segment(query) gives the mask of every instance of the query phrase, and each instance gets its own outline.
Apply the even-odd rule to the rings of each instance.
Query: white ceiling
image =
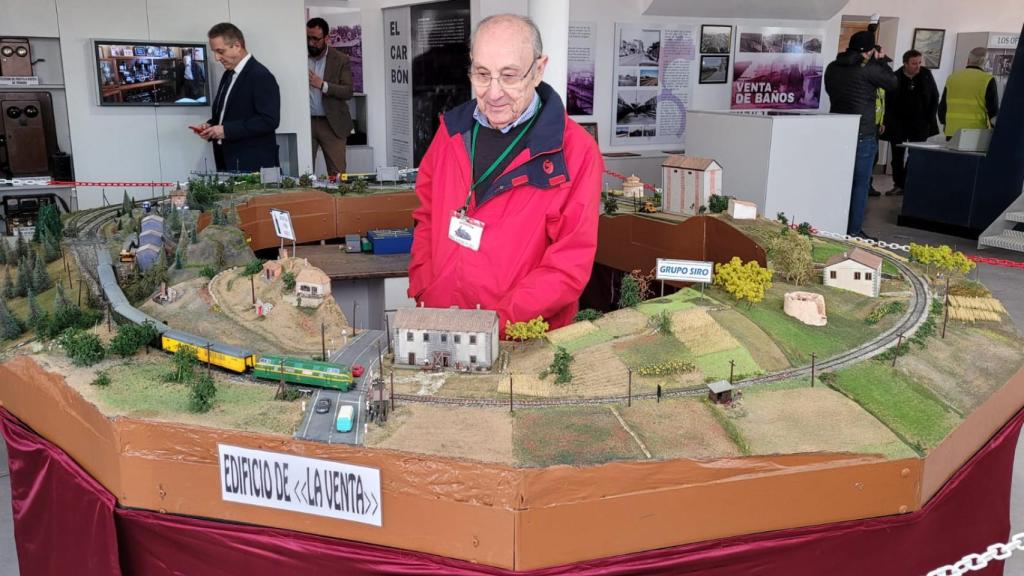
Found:
[[[648,6],[643,10],[644,15],[687,17],[720,18],[791,19],[798,20],[829,20],[838,13],[850,0],[670,0],[644,0]]]

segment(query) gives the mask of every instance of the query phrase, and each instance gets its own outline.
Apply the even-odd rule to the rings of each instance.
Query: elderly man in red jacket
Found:
[[[594,138],[568,117],[559,96],[542,79],[548,57],[543,55],[540,33],[530,19],[516,15],[497,15],[482,20],[473,34],[469,75],[476,99],[447,112],[420,166],[416,189],[421,205],[413,214],[416,224],[409,274],[409,296],[427,307],[485,308],[497,311],[503,335],[506,322],[526,321],[542,315],[553,329],[570,323],[578,308],[578,299],[590,276],[596,250],[603,161]]]

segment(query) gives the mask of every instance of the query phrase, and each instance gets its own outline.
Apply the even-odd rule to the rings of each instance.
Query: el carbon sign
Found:
[[[219,444],[219,461],[223,500],[240,503],[336,518],[382,527],[380,471],[376,469],[286,454],[255,450]]]
[[[711,283],[712,279],[714,262],[679,260],[657,259],[656,279],[684,282]]]

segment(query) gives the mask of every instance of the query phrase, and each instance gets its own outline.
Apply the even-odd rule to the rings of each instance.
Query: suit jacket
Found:
[[[279,87],[273,74],[255,58],[251,58],[237,77],[226,102],[223,117],[224,138],[221,147],[223,165],[218,169],[249,171],[257,171],[261,168],[279,166],[275,133],[280,121],[280,98]],[[207,122],[213,125],[220,123],[216,117]]]
[[[327,120],[333,131],[339,138],[346,139],[352,130],[353,123],[348,106],[347,100],[353,96],[353,81],[350,60],[348,56],[332,47],[328,47],[323,80],[328,83],[328,91],[323,96],[322,101]]]

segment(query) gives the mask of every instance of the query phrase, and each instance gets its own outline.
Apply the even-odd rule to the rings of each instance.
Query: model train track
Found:
[[[902,340],[911,337],[927,318],[930,305],[930,295],[926,281],[909,266],[885,252],[857,244],[859,248],[878,255],[896,267],[912,286],[911,305],[896,324],[871,340],[857,347],[815,363],[814,370],[818,373],[834,370],[872,358],[897,345]],[[409,402],[472,407],[501,407],[510,405],[509,399],[477,398],[459,398],[404,394],[394,394],[396,402]],[[627,394],[596,397],[562,397],[539,399],[512,399],[512,405],[522,407],[536,407],[609,404],[628,401]],[[805,365],[734,382],[734,387],[743,388],[759,384],[769,384],[811,375],[812,365]],[[707,386],[694,386],[663,392],[662,397],[679,397],[700,396],[707,393]],[[652,392],[631,395],[633,400],[654,400],[658,396]]]

